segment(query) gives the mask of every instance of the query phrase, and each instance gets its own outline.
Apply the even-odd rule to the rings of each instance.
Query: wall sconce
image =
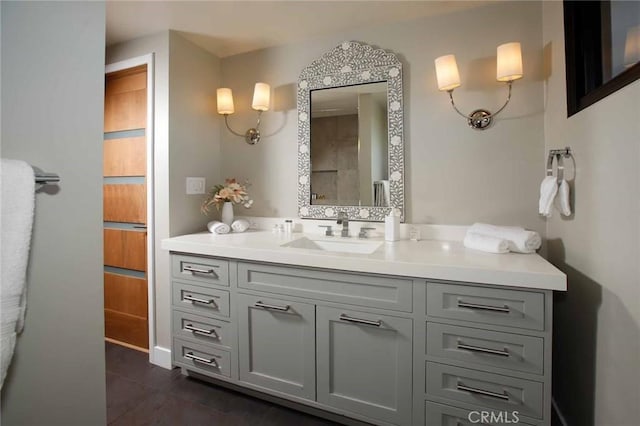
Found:
[[[224,115],[226,126],[231,133],[237,136],[244,137],[247,144],[254,145],[260,141],[260,134],[259,130],[261,114],[269,109],[270,95],[270,87],[267,83],[257,82],[255,86],[252,104],[252,109],[258,111],[258,117],[256,126],[247,130],[244,134],[236,132],[228,125],[228,115],[234,114],[234,105],[232,91],[230,88],[217,88],[217,109],[219,114]]]
[[[513,42],[498,46],[497,51],[497,81],[506,82],[508,85],[508,96],[506,101],[503,106],[493,113],[483,109],[474,110],[471,114],[467,115],[461,112],[455,105],[452,94],[454,89],[461,86],[458,69],[454,55],[447,55],[439,57],[435,61],[437,80],[439,90],[448,92],[452,106],[457,113],[466,118],[469,126],[474,129],[479,130],[485,129],[491,125],[492,118],[498,114],[506,107],[510,100],[511,96],[512,81],[522,78],[523,74],[522,69],[521,44],[517,42]]]

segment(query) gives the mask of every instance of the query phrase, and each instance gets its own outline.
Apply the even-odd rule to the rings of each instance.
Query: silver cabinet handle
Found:
[[[461,308],[465,308],[479,310],[493,311],[494,312],[509,313],[510,311],[509,306],[505,305],[501,307],[500,306],[496,306],[477,304],[470,303],[458,300],[457,306]]]
[[[210,330],[194,327],[193,324],[187,324],[184,326],[184,330],[190,331],[193,333],[204,334],[202,335],[212,336],[217,339],[219,339],[219,337],[215,329],[208,329]]]
[[[266,304],[261,301],[257,301],[253,306],[257,307],[270,310],[275,310],[284,312],[289,311],[290,307],[290,305],[280,306],[268,304]]]
[[[215,301],[212,299],[207,299],[209,300],[202,299],[189,295],[185,295],[184,297],[183,295],[183,300],[189,301],[193,303],[198,303],[216,306]]]
[[[509,401],[509,397],[504,390],[502,394],[494,392],[476,388],[466,386],[459,383],[457,385],[457,390],[464,391],[471,393],[482,395],[507,401]]]
[[[345,321],[354,323],[370,325],[374,326],[379,327],[383,324],[380,320],[375,321],[371,320],[357,318],[351,317],[345,314],[341,314],[339,318],[341,321]]]
[[[502,356],[509,357],[510,355],[506,348],[503,350],[498,350],[471,345],[467,345],[463,343],[457,342],[457,349],[461,349],[470,351],[490,354]]]
[[[184,272],[185,271],[190,272],[193,274],[198,273],[200,274],[215,275],[214,271],[215,270],[211,268],[209,269],[201,269],[187,265],[183,267]]]
[[[219,368],[219,364],[217,362],[214,358],[207,359],[205,358],[199,357],[193,354],[193,352],[188,352],[184,354],[185,358],[198,362],[204,363],[209,365],[213,365],[214,367]]]

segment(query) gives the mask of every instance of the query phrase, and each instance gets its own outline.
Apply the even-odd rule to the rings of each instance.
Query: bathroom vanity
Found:
[[[464,425],[477,423],[485,411],[493,420],[530,425],[549,425],[551,417],[552,291],[566,291],[566,276],[538,255],[493,255],[465,249],[459,241],[400,241],[392,243],[291,234],[286,236],[256,231],[239,234],[215,235],[208,233],[188,235],[163,240],[162,247],[172,252],[172,285],[173,363],[185,372],[303,408],[312,407],[343,423],[361,421],[379,425]],[[317,249],[295,243],[304,238],[327,243],[328,249]],[[347,245],[369,244],[368,253],[362,254]]]

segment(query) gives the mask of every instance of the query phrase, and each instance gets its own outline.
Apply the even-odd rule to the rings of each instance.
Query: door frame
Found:
[[[156,341],[155,328],[155,231],[154,185],[154,62],[154,53],[140,56],[105,65],[105,75],[110,73],[143,65],[147,65],[147,113],[145,134],[146,138],[146,185],[147,207],[147,261],[148,327],[149,349],[149,361],[154,364],[165,365],[165,361],[155,354]]]

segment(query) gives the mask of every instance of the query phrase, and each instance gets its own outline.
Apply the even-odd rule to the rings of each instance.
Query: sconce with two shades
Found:
[[[261,114],[269,109],[270,97],[270,86],[265,83],[259,82],[255,84],[252,105],[252,109],[258,111],[258,117],[256,126],[247,130],[244,134],[236,132],[228,125],[228,116],[234,113],[234,104],[232,92],[231,88],[217,88],[217,109],[219,114],[224,115],[226,126],[231,133],[237,136],[244,137],[247,144],[254,145],[260,141],[260,132],[259,130]]]
[[[438,87],[440,91],[447,91],[449,95],[451,103],[455,111],[466,119],[469,126],[474,129],[479,130],[485,129],[491,125],[493,117],[500,113],[507,105],[511,98],[512,82],[523,77],[522,65],[521,46],[519,42],[513,42],[498,46],[497,51],[497,81],[508,83],[508,96],[506,101],[503,106],[493,113],[483,109],[479,109],[475,110],[469,115],[463,113],[457,108],[453,99],[453,93],[454,89],[461,86],[459,73],[456,61],[455,56],[451,54],[439,57],[435,60]]]

